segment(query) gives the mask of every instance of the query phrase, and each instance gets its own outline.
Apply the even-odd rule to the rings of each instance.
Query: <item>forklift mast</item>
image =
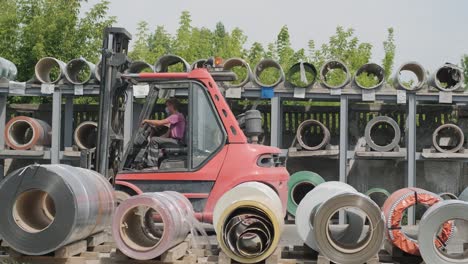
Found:
[[[124,82],[120,79],[120,75],[124,70],[128,68],[129,62],[127,55],[129,42],[133,36],[124,28],[112,27],[104,28],[104,32],[100,76],[101,74],[98,136],[96,154],[96,170],[107,178],[113,179],[117,172],[123,151],[123,113],[126,100],[125,93],[128,83]],[[112,164],[108,164],[111,160]]]

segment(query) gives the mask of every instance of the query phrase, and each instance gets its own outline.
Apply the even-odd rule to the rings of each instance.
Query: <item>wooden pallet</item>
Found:
[[[91,236],[86,239],[80,240],[60,248],[49,254],[42,256],[28,256],[15,251],[4,242],[1,244],[8,254],[8,256],[0,256],[0,263],[6,262],[12,260],[21,263],[53,264],[54,263],[79,264],[84,264],[99,263],[101,251],[95,251],[96,248],[99,248],[105,245],[109,239],[109,234],[102,232]]]

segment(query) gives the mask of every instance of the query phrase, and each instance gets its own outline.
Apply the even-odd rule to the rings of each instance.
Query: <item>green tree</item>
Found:
[[[148,23],[144,21],[140,21],[138,25],[135,43],[133,48],[129,55],[132,59],[137,60],[144,60],[149,59],[147,58],[151,56],[151,52],[149,44],[149,39],[150,35],[149,32]]]
[[[294,50],[291,48],[290,37],[288,26],[284,25],[277,36],[276,45],[276,51],[278,55],[279,59],[279,62],[286,72],[293,63]]]
[[[190,52],[189,47],[190,49],[192,30],[191,21],[191,14],[187,11],[183,11],[179,19],[179,27],[176,34],[174,46],[174,53],[186,59],[186,60],[190,61],[193,56]]]
[[[247,59],[249,63],[252,68],[262,59],[266,56],[265,51],[261,43],[257,42],[254,42],[248,52]]]
[[[394,61],[396,47],[394,41],[394,29],[392,28],[388,28],[388,33],[387,40],[383,42],[383,45],[385,53],[382,63],[384,69],[386,81],[388,81],[392,72]]]

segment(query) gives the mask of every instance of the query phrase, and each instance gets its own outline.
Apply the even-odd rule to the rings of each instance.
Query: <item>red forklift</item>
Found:
[[[252,112],[243,114],[239,121],[233,114],[218,87],[217,82],[234,80],[237,76],[232,72],[210,71],[206,68],[195,69],[189,72],[173,73],[166,72],[130,74],[124,73],[130,62],[127,56],[128,44],[131,38],[130,34],[123,28],[107,28],[104,33],[103,56],[101,63],[100,114],[96,155],[96,169],[112,181],[119,196],[134,195],[146,192],[155,192],[169,190],[183,193],[192,203],[200,221],[211,223],[213,210],[217,201],[225,192],[242,183],[254,181],[265,183],[278,193],[286,213],[288,173],[280,158],[280,149],[273,147],[250,143],[246,134],[255,138],[262,121],[248,115],[259,116]],[[159,166],[155,170],[145,167],[143,156],[147,155],[149,137],[160,132],[150,125],[139,126],[134,132],[128,144],[123,152],[123,112],[125,100],[125,92],[130,85],[147,84],[150,89],[139,118],[139,125],[145,119],[155,119],[156,110],[166,98],[175,97],[187,102],[181,110],[186,119],[186,132],[181,144],[160,145],[161,156]]]

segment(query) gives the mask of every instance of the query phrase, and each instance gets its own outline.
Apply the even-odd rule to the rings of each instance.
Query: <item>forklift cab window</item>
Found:
[[[194,84],[193,88],[191,104],[191,110],[193,121],[191,125],[192,136],[191,145],[192,154],[191,152],[192,167],[197,168],[207,160],[224,144],[225,135],[221,127],[211,103],[203,88],[197,84]]]
[[[213,105],[207,94],[206,89],[196,82],[191,82],[188,88],[188,98],[177,98],[177,115],[181,115],[185,123],[185,131],[183,137],[175,141],[171,139],[171,133],[170,128],[173,122],[163,125],[156,125],[151,122],[142,122],[146,120],[164,120],[172,115],[167,106],[173,99],[160,99],[161,95],[167,98],[175,94],[175,90],[154,90],[149,95],[142,110],[140,125],[132,138],[131,144],[127,149],[123,170],[138,171],[184,171],[198,168],[211,158],[225,143],[225,133],[217,116]]]

